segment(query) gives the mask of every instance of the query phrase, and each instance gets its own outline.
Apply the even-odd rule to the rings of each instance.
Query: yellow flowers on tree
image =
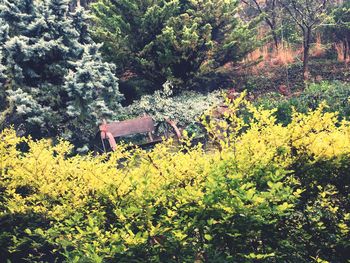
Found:
[[[158,145],[150,151],[139,149],[127,150],[121,145],[114,153],[100,156],[70,156],[72,145],[63,141],[53,146],[48,140],[34,141],[29,138],[18,138],[12,130],[3,131],[0,136],[0,257],[15,262],[22,258],[30,261],[103,262],[136,262],[140,261],[161,262],[266,262],[309,262],[316,258],[326,262],[340,262],[345,259],[349,243],[348,236],[350,224],[349,185],[350,121],[337,122],[336,113],[324,113],[325,104],[306,114],[294,113],[292,122],[286,127],[276,123],[274,111],[254,107],[242,97],[228,105],[228,109],[223,119],[203,118],[208,132],[219,147],[204,151],[200,145],[190,149],[186,140],[182,146],[176,146],[170,141]]]

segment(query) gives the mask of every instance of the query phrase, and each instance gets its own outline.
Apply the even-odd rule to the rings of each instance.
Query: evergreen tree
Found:
[[[84,59],[83,53],[87,45],[91,45],[92,41],[88,35],[86,17],[83,10],[79,9],[73,14],[68,12],[68,2],[64,0],[46,0],[42,1],[28,0],[2,0],[0,7],[0,18],[8,28],[8,38],[0,44],[3,51],[3,64],[6,68],[6,72],[9,79],[7,90],[8,99],[14,107],[10,119],[11,123],[18,124],[24,123],[28,132],[34,137],[53,136],[62,136],[67,134],[67,123],[72,123],[72,117],[69,113],[72,102],[77,100],[66,88],[65,82],[70,71],[75,72],[80,60]],[[111,111],[120,100],[114,101],[115,97],[103,99],[107,108],[111,106]],[[115,77],[105,87],[118,92],[118,87]],[[81,134],[73,134],[69,137],[76,142],[80,140]],[[92,124],[86,123],[91,119],[86,119],[85,124],[96,131],[96,121]],[[109,78],[111,73],[106,70],[100,73],[100,78],[104,78],[105,73]],[[104,65],[101,60],[94,56],[96,65]],[[79,106],[92,108],[97,106],[96,104]],[[79,119],[87,118],[88,112],[83,117]],[[87,135],[84,142],[88,141]]]
[[[73,28],[77,31],[79,36],[78,41],[83,44],[88,44],[93,42],[90,36],[90,34],[88,28],[88,24],[87,22],[89,18],[87,14],[87,12],[84,8],[78,7],[75,11],[71,13],[72,20],[72,24]]]
[[[3,93],[5,89],[4,90],[4,86],[6,78],[5,67],[3,64],[3,60],[1,44],[5,42],[7,38],[8,28],[2,21],[0,18],[0,93]]]
[[[35,15],[37,11],[33,0],[0,0],[0,18],[2,18],[1,25],[8,27],[7,32],[12,36],[13,36],[25,30],[30,23],[35,19]]]
[[[95,44],[90,45],[86,45],[82,59],[75,63],[76,66],[75,71],[71,71],[66,78],[66,82],[64,87],[67,92],[68,97],[67,104],[67,120],[65,138],[80,146],[80,151],[86,151],[87,145],[82,145],[81,142],[86,142],[95,135],[97,125],[104,118],[113,118],[121,109],[119,102],[123,97],[118,90],[117,78],[113,74],[114,68],[110,63],[102,62],[101,55],[98,50],[99,46]]]
[[[3,91],[3,87],[5,84],[6,79],[5,70],[5,66],[4,66],[0,63],[0,78],[1,92]],[[2,55],[0,50],[0,61],[2,60]]]
[[[0,51],[0,111],[4,110],[6,103],[5,83],[7,78],[6,79],[5,68],[1,63],[2,58],[1,49]]]
[[[3,64],[3,60],[1,44],[5,42],[8,36],[8,27],[0,18],[0,112],[4,110],[6,107],[6,96],[5,85],[7,78],[6,73],[6,69],[4,65]],[[0,120],[0,125],[2,122],[2,117]]]
[[[97,39],[105,43],[104,52],[117,66],[120,74],[131,72],[151,82],[160,88],[166,80],[170,80],[178,86],[193,86],[200,79],[210,74],[213,76],[218,69],[227,63],[238,61],[249,51],[254,47],[249,23],[243,24],[237,15],[238,7],[238,2],[234,0],[230,1],[220,0],[181,1],[177,0],[168,1],[164,0],[149,1],[129,0],[114,1],[106,0],[100,0],[92,6],[96,24],[95,33]]]

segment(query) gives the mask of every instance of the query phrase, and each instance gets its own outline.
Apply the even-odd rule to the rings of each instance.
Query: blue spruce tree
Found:
[[[2,58],[1,49],[0,51],[0,111],[3,111],[5,109],[6,103],[6,98],[5,87],[6,79],[5,68],[1,63]],[[1,123],[1,119],[0,121]]]
[[[0,0],[0,27],[7,27],[7,36],[0,40],[0,48],[3,54],[2,64],[5,69],[8,80],[6,90],[7,100],[14,106],[9,119],[14,125],[25,124],[27,132],[35,138],[48,137],[66,137],[73,141],[78,147],[86,149],[90,139],[89,135],[96,131],[97,126],[97,112],[106,113],[110,117],[112,112],[116,114],[120,106],[121,97],[118,88],[117,78],[113,77],[113,66],[102,62],[99,56],[98,49],[89,37],[85,13],[83,9],[78,9],[73,13],[68,12],[68,0],[45,0],[41,1],[29,0]],[[109,79],[103,83],[104,89],[109,91],[113,96],[108,97],[106,92],[101,90],[100,83],[86,83],[82,84],[80,79],[76,80],[76,88],[72,82],[72,75],[83,71],[82,66],[90,66],[88,59],[96,69],[93,76],[85,81]],[[83,135],[75,133],[81,129],[73,125],[81,125],[92,130]],[[80,97],[90,93],[94,93],[91,99]],[[83,116],[71,115],[73,108]],[[105,110],[101,111],[102,103]]]
[[[6,98],[6,91],[5,86],[7,78],[6,73],[6,69],[4,65],[3,64],[3,60],[1,44],[4,43],[7,38],[8,34],[8,27],[0,18],[0,112],[4,111],[7,105]],[[3,121],[3,118],[0,119],[0,125]]]
[[[66,82],[64,87],[68,95],[67,104],[67,129],[64,137],[77,144],[81,141],[87,141],[95,135],[95,129],[102,118],[112,118],[117,113],[121,111],[121,107],[119,101],[121,101],[122,97],[118,90],[118,79],[113,75],[114,68],[111,63],[102,62],[99,50],[99,46],[95,44],[85,45],[85,47],[82,59],[75,63],[75,70],[70,72],[66,78]],[[87,150],[88,145],[86,144],[77,150],[83,152]]]

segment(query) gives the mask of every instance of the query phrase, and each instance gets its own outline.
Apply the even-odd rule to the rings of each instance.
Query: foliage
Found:
[[[0,87],[4,87],[5,86],[6,78],[5,68],[2,64],[1,62],[2,60],[2,53],[0,48]],[[5,90],[6,89],[2,88],[0,90],[0,111],[3,110],[4,110],[4,105],[6,105],[6,95]]]
[[[102,62],[96,47],[94,53],[89,57],[86,50],[95,45],[91,40],[87,32],[87,25],[86,16],[83,10],[79,9],[74,13],[69,13],[67,0],[47,0],[43,1],[27,0],[5,0],[0,2],[0,28],[6,28],[6,33],[0,37],[0,47],[3,55],[2,64],[5,69],[7,80],[6,90],[2,84],[1,93],[6,93],[7,100],[13,105],[13,111],[7,115],[8,121],[16,126],[24,124],[28,133],[37,138],[69,135],[68,137],[81,148],[89,142],[86,134],[82,135],[76,132],[80,129],[73,125],[85,122],[86,128],[97,127],[96,119],[111,111],[118,110],[120,98],[118,90],[117,79],[112,75],[113,67]],[[83,92],[87,97],[78,98]],[[82,84],[80,78],[85,78]],[[82,76],[89,72],[89,76]],[[76,113],[85,113],[78,116]],[[90,70],[92,65],[95,70]],[[71,77],[76,72],[77,76]],[[79,105],[79,101],[84,103]]]
[[[0,84],[3,85],[5,84],[6,78],[5,67],[0,63]],[[2,60],[2,55],[0,52],[0,61]],[[0,51],[1,53],[1,49]]]
[[[283,7],[287,12],[296,25],[299,27],[303,36],[303,69],[304,79],[307,80],[309,79],[309,58],[310,46],[312,39],[313,34],[315,29],[321,25],[321,24],[330,19],[327,13],[331,0],[280,0]]]
[[[344,2],[344,4],[336,8],[333,12],[334,24],[330,29],[331,29],[331,33],[335,34],[337,40],[343,42],[344,46],[343,57],[344,55],[344,60],[347,60],[350,56],[350,3],[348,2]]]
[[[162,0],[151,1],[127,0],[118,1],[100,0],[92,6],[95,18],[94,34],[98,40],[104,42],[104,54],[117,65],[121,75],[131,73],[152,83],[157,89],[161,89],[161,85],[168,80],[173,82],[176,87],[183,87],[190,88],[198,84],[202,78],[215,75],[218,69],[228,63],[238,61],[253,48],[255,43],[251,28],[251,23],[243,23],[237,15],[237,1],[214,0],[186,1],[174,0],[170,1]]]
[[[345,38],[350,38],[350,3],[348,2],[344,2],[344,4],[336,8],[333,13],[334,18],[336,25],[339,40],[343,40]]]
[[[315,110],[321,102],[325,101],[329,105],[331,105],[328,110],[340,113],[339,114],[340,118],[348,118],[350,114],[350,88],[348,83],[334,81],[336,82],[323,82],[319,84],[310,84],[300,95],[290,98],[284,97],[277,93],[269,93],[264,95],[257,100],[256,104],[269,109],[277,108],[276,115],[279,122],[286,124],[290,123],[293,107],[297,109],[298,111],[306,113],[310,109]]]
[[[72,146],[63,141],[53,147],[48,140],[34,141],[29,138],[18,138],[12,130],[4,130],[0,136],[0,257],[15,262],[24,259],[28,261],[109,262],[192,262],[196,261],[219,262],[344,262],[348,259],[350,216],[349,194],[350,122],[338,122],[336,113],[324,113],[324,105],[306,114],[294,113],[292,122],[286,127],[275,123],[274,111],[254,107],[241,98],[228,106],[230,110],[226,115],[226,119],[204,118],[209,132],[220,147],[205,153],[200,147],[187,148],[188,140],[177,150],[169,141],[159,145],[149,152],[138,149],[127,151],[121,146],[112,154],[94,157],[90,156],[68,157]],[[239,113],[243,107],[249,112],[249,123],[241,118]],[[19,150],[18,144],[26,144],[28,149],[25,153]]]
[[[145,113],[152,116],[157,121],[163,121],[165,117],[173,120],[177,120],[180,126],[185,126],[198,121],[200,116],[206,111],[213,107],[223,103],[222,97],[219,91],[212,92],[207,94],[203,94],[192,91],[185,91],[173,97],[173,88],[172,83],[168,82],[163,85],[163,91],[157,91],[151,95],[145,95],[138,101],[136,101],[125,109],[127,113],[134,117],[143,115]]]
[[[279,30],[281,30],[281,23],[280,19],[283,14],[283,9],[280,5],[279,7],[279,1],[277,0],[267,0],[263,1],[255,0],[242,0],[240,1],[256,12],[253,16],[255,16],[260,15],[270,29],[270,33],[274,42],[275,48],[278,49],[280,43]]]
[[[68,96],[67,105],[67,114],[68,116],[66,124],[67,129],[62,137],[73,143],[77,146],[79,142],[89,142],[89,139],[93,138],[96,132],[97,124],[101,122],[101,116],[108,118],[112,118],[122,111],[119,101],[121,101],[122,97],[118,90],[118,84],[117,79],[113,74],[114,67],[110,64],[102,61],[97,44],[86,45],[82,59],[77,62],[75,72],[71,71],[66,77],[65,88]],[[87,152],[88,148],[84,150],[80,148],[80,151]],[[110,103],[106,105],[106,100]]]

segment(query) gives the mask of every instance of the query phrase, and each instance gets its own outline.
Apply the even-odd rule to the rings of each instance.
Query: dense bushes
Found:
[[[199,118],[205,111],[223,104],[223,100],[222,96],[225,92],[215,91],[207,94],[203,94],[192,91],[186,91],[174,96],[171,82],[165,83],[163,91],[157,91],[153,94],[144,96],[139,100],[124,108],[124,114],[125,118],[133,118],[144,113],[151,115],[157,121],[163,120],[165,116],[178,121],[179,126],[185,127],[199,121]],[[293,106],[300,112],[306,113],[310,109],[315,110],[321,102],[326,101],[329,106],[328,111],[338,112],[340,118],[347,118],[350,114],[350,85],[345,82],[336,81],[326,82],[312,83],[304,90],[291,97],[286,97],[276,92],[268,92],[259,96],[254,100],[254,104],[269,109],[277,109],[275,115],[278,121],[284,124],[288,124],[291,120]]]
[[[161,144],[149,152],[138,149],[126,152],[121,145],[116,152],[107,156],[68,157],[71,147],[66,141],[52,147],[47,140],[35,142],[29,139],[19,138],[9,129],[0,134],[0,257],[17,263],[23,259],[35,261],[104,262],[282,262],[345,262],[350,258],[348,237],[350,224],[349,185],[350,123],[346,121],[339,123],[334,113],[324,113],[323,105],[315,111],[304,114],[294,113],[292,122],[286,127],[275,123],[274,112],[252,107],[249,103],[239,100],[232,104],[225,120],[205,119],[209,131],[219,146],[206,153],[200,147],[189,149],[186,142],[179,149],[170,142]],[[248,110],[250,118],[249,126],[238,114],[241,108]],[[19,152],[17,144],[27,145],[28,151]]]
[[[163,86],[163,91],[156,91],[155,94],[142,96],[140,100],[136,101],[132,104],[125,108],[126,115],[133,116],[139,116],[145,113],[150,115],[157,121],[161,121],[167,117],[174,120],[177,120],[180,126],[186,126],[194,122],[198,122],[201,115],[208,110],[223,103],[223,98],[220,91],[215,91],[211,93],[204,94],[192,91],[185,91],[177,95],[173,95],[173,88],[171,82],[166,82]]]
[[[297,96],[294,96],[290,98],[282,96],[278,93],[269,93],[262,96],[257,100],[256,104],[270,109],[277,108],[276,115],[279,122],[286,124],[291,121],[291,115],[293,107],[297,109],[298,111],[306,113],[310,109],[316,109],[321,102],[324,101],[329,105],[328,111],[337,112],[341,118],[348,118],[350,111],[350,85],[344,82],[335,81],[333,82],[323,82],[319,84],[314,83],[309,85],[304,91]]]

